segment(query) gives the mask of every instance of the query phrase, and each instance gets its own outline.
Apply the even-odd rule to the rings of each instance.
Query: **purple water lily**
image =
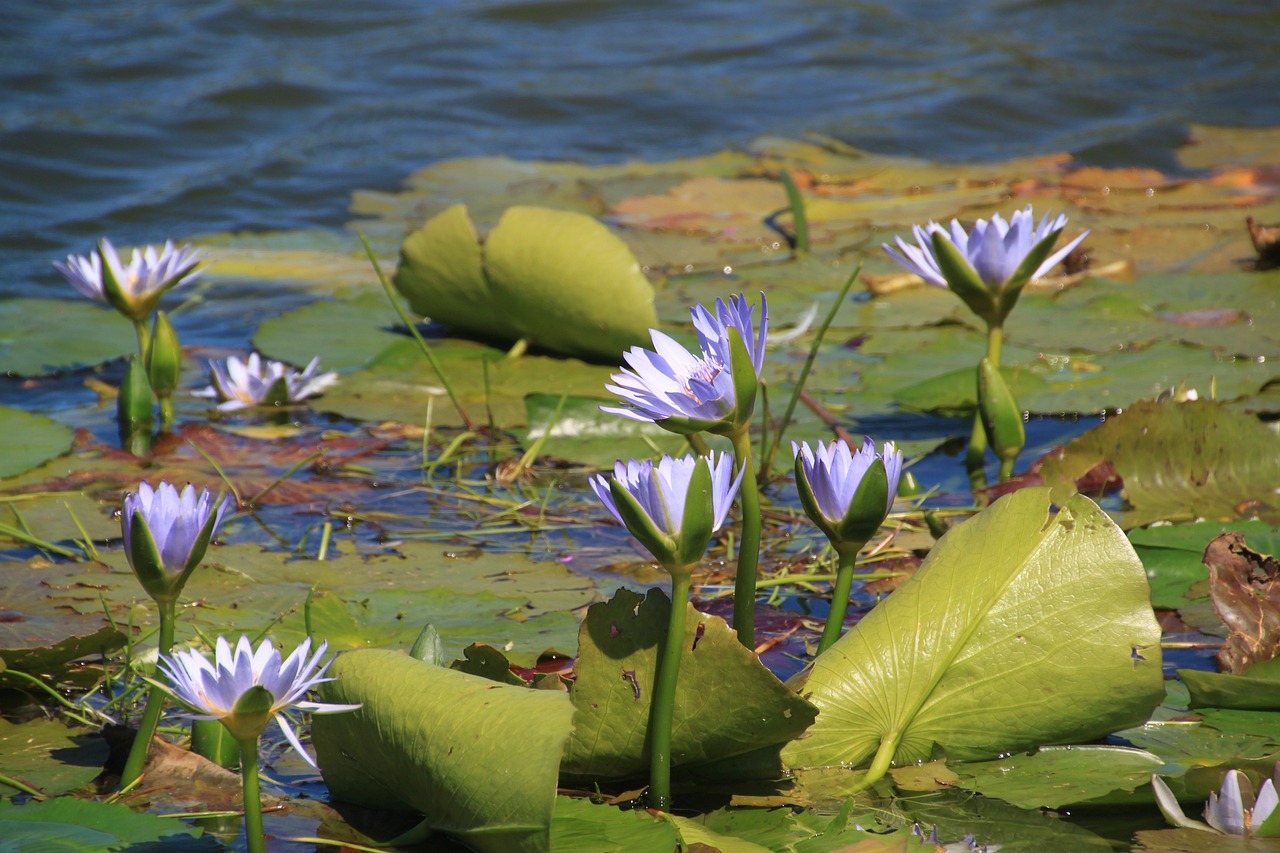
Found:
[[[838,439],[826,445],[820,443],[812,450],[807,443],[791,444],[799,465],[797,470],[807,481],[823,518],[832,524],[838,524],[847,516],[859,486],[870,467],[878,459],[883,460],[888,486],[888,500],[884,509],[886,514],[891,510],[901,474],[903,457],[891,441],[884,442],[882,453],[877,453],[874,442],[866,436],[862,447],[856,453],[851,451],[847,443]]]
[[[949,283],[936,258],[931,235],[935,231],[947,236],[987,288],[997,294],[1005,289],[1028,254],[1043,240],[1057,234],[1067,223],[1065,214],[1045,215],[1036,226],[1030,204],[1025,209],[1015,212],[1008,223],[997,213],[988,220],[978,219],[972,230],[967,233],[957,220],[952,220],[949,231],[931,220],[926,227],[912,226],[917,245],[910,245],[900,237],[896,237],[897,249],[883,243],[884,250],[900,264],[936,286],[948,287]],[[1042,276],[1057,264],[1088,235],[1086,231],[1045,259],[1026,279],[1033,280]]]
[[[234,356],[228,358],[223,365],[210,360],[211,385],[191,393],[199,397],[218,399],[218,410],[231,411],[266,405],[284,405],[296,403],[321,393],[337,381],[337,374],[332,372],[317,375],[319,357],[313,358],[302,372],[282,362],[261,359],[258,353],[251,353],[245,362]]]
[[[315,686],[335,679],[324,677],[330,662],[317,666],[328,645],[323,642],[310,658],[310,639],[306,640],[285,659],[269,640],[264,640],[255,652],[247,637],[241,636],[234,651],[224,637],[217,638],[213,663],[198,650],[180,651],[161,659],[159,665],[172,686],[173,695],[193,712],[189,716],[195,719],[213,719],[221,721],[238,741],[257,737],[273,717],[294,749],[314,767],[316,763],[305,750],[287,717],[287,712],[295,709],[318,713],[333,713],[357,709],[361,706],[306,701],[305,694]],[[243,696],[253,687],[261,687],[271,694],[272,702],[265,712],[237,713],[237,706]]]
[[[677,457],[664,456],[656,465],[652,460],[616,462],[613,477],[598,473],[589,479],[590,486],[613,516],[622,524],[627,525],[611,490],[610,479],[615,480],[634,497],[658,531],[667,536],[676,537],[680,536],[690,482],[699,458],[692,456]],[[741,473],[735,479],[732,469],[732,458],[728,453],[713,454],[707,460],[711,474],[712,533],[722,525],[741,481]]]
[[[180,492],[172,485],[163,481],[154,489],[146,482],[140,483],[137,491],[127,494],[123,502],[122,531],[126,555],[135,573],[148,593],[159,600],[176,598],[191,571],[203,560],[209,542],[227,509],[226,501],[215,502],[206,488],[197,495],[190,483]]]
[[[160,297],[166,292],[194,281],[203,271],[195,269],[201,253],[187,244],[178,249],[170,240],[163,247],[147,246],[141,251],[133,249],[129,266],[124,266],[110,241],[103,237],[97,251],[87,256],[68,256],[66,264],[55,262],[54,266],[81,294],[98,301],[105,301],[136,322],[140,322],[150,315]]]

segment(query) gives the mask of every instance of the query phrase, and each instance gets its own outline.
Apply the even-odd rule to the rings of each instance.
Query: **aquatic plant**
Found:
[[[263,641],[255,652],[247,636],[241,636],[234,650],[221,635],[216,641],[214,662],[196,650],[180,651],[160,659],[159,667],[170,683],[172,696],[191,711],[191,718],[220,721],[240,747],[247,844],[250,853],[265,851],[257,754],[258,739],[273,718],[296,751],[312,766],[316,764],[306,751],[286,716],[292,708],[322,714],[354,710],[360,706],[309,701],[304,698],[311,688],[334,679],[324,677],[331,661],[318,665],[328,646],[323,641],[314,654],[310,654],[310,638],[305,640],[286,658],[268,641]]]
[[[806,514],[827,537],[838,556],[838,566],[831,607],[818,648],[819,655],[839,638],[847,608],[856,556],[876,532],[892,508],[902,470],[902,455],[892,442],[885,442],[881,452],[877,454],[873,440],[866,436],[862,447],[854,453],[844,441],[836,440],[827,445],[819,444],[812,450],[807,443],[792,444],[798,493]]]
[[[1161,811],[1172,825],[1232,835],[1255,835],[1263,837],[1280,837],[1280,814],[1277,810],[1280,800],[1277,795],[1276,780],[1280,779],[1280,765],[1277,765],[1273,778],[1265,779],[1254,798],[1248,777],[1238,769],[1227,770],[1218,793],[1211,792],[1204,808],[1204,815],[1207,825],[1186,816],[1171,789],[1161,776],[1152,774],[1151,781]],[[1279,815],[1276,820],[1270,820],[1273,814]]]
[[[707,457],[664,457],[656,464],[649,460],[616,463],[613,476],[597,475],[590,479],[591,487],[610,512],[647,548],[672,579],[671,612],[655,678],[649,728],[650,768],[649,800],[652,807],[667,810],[670,806],[671,739],[674,704],[693,571],[702,556],[713,533],[721,526],[744,475],[740,468],[734,474],[730,458],[722,453],[717,460],[714,454]]]
[[[232,355],[222,363],[209,361],[211,386],[192,392],[194,396],[219,400],[217,408],[222,411],[233,411],[259,406],[281,406],[300,402],[321,393],[337,381],[337,374],[333,372],[318,374],[319,357],[313,358],[301,372],[282,362],[262,359],[255,351],[244,361]]]
[[[211,496],[206,488],[198,495],[189,483],[181,492],[164,480],[154,489],[145,481],[124,497],[121,520],[125,554],[135,575],[145,591],[158,603],[160,624],[158,646],[160,655],[168,655],[174,639],[177,599],[191,574],[203,559],[209,543],[226,511],[227,503]],[[140,774],[163,707],[163,692],[154,688],[148,695],[142,719],[122,775],[122,785],[128,787]]]

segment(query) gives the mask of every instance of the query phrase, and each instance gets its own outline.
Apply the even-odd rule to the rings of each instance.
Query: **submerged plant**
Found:
[[[168,655],[174,639],[177,599],[191,574],[203,559],[208,546],[227,508],[227,503],[211,496],[206,488],[198,495],[189,483],[181,492],[163,480],[155,490],[146,482],[140,483],[137,491],[127,494],[123,502],[122,529],[125,554],[143,589],[157,602],[160,622],[158,646],[160,655]],[[142,719],[122,775],[122,786],[129,786],[140,776],[163,706],[163,691],[154,687],[148,695]]]
[[[969,232],[954,218],[947,229],[932,220],[924,227],[913,225],[916,245],[909,244],[900,237],[896,238],[897,248],[882,244],[889,256],[933,285],[950,289],[986,324],[988,372],[996,373],[1000,366],[1004,323],[1026,285],[1049,271],[1088,235],[1087,230],[1055,253],[1054,248],[1068,220],[1064,214],[1046,215],[1036,224],[1030,204],[1005,221],[997,212],[988,220],[979,219]],[[990,437],[980,415],[976,417],[965,462],[976,485],[981,482],[982,459]],[[1011,475],[1014,461],[1024,442],[1008,430],[1001,435],[1002,445],[995,448],[1002,461],[1002,479]]]
[[[265,851],[257,757],[258,739],[274,718],[292,746],[310,765],[315,766],[286,717],[293,708],[314,713],[333,713],[354,710],[361,706],[306,701],[306,693],[315,686],[335,679],[324,677],[331,661],[318,665],[328,646],[323,642],[312,656],[308,638],[286,659],[269,641],[263,641],[255,652],[248,638],[241,635],[234,651],[224,637],[217,638],[213,663],[201,652],[188,651],[161,658],[159,667],[172,685],[172,695],[190,710],[192,719],[219,720],[240,746],[247,844],[250,853]]]
[[[612,376],[614,384],[605,386],[630,405],[623,407],[601,407],[605,411],[656,424],[671,431],[685,435],[703,431],[728,437],[733,444],[735,472],[742,482],[743,521],[734,598],[734,628],[745,647],[754,648],[754,600],[761,525],[758,490],[752,458],[749,425],[758,391],[768,328],[768,302],[761,293],[761,314],[757,328],[753,308],[740,293],[726,302],[717,298],[714,314],[699,304],[690,311],[700,344],[697,356],[657,329],[650,330],[654,351],[634,347],[623,356],[629,367]]]
[[[337,381],[337,374],[332,372],[317,375],[319,357],[313,358],[302,372],[283,362],[262,359],[255,351],[244,362],[232,355],[222,364],[210,360],[210,386],[194,392],[194,396],[219,400],[217,408],[222,411],[232,411],[261,406],[281,406],[300,402],[321,393]]]
[[[807,443],[792,445],[795,456],[795,474],[800,501],[807,515],[827,537],[838,556],[838,566],[831,607],[818,648],[820,655],[839,638],[847,608],[856,556],[876,532],[892,508],[902,470],[902,455],[891,442],[885,442],[881,453],[876,453],[875,444],[868,436],[858,452],[851,451],[848,444],[840,440],[811,449]]]
[[[1262,784],[1255,799],[1248,777],[1239,770],[1228,770],[1218,793],[1211,792],[1203,810],[1207,824],[1186,817],[1169,786],[1160,775],[1153,775],[1151,780],[1161,812],[1172,825],[1232,835],[1255,835],[1263,837],[1280,837],[1280,797],[1277,793],[1277,782],[1280,778],[1280,763],[1271,778],[1266,779]]]
[[[593,490],[611,513],[647,548],[672,578],[671,610],[665,643],[661,649],[653,688],[649,722],[650,768],[649,802],[652,807],[665,810],[670,808],[670,770],[672,727],[675,699],[693,569],[702,557],[713,533],[721,526],[744,475],[741,469],[734,473],[728,455],[704,457],[664,457],[656,464],[649,460],[616,462],[613,476],[596,475],[589,480]]]

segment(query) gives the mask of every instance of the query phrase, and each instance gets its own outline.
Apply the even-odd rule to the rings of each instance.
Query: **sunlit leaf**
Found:
[[[1047,747],[1028,755],[1012,755],[992,761],[959,764],[954,767],[960,778],[956,786],[1006,801],[1023,808],[1058,808],[1095,801],[1115,792],[1132,792],[1149,783],[1151,775],[1166,763],[1163,759],[1145,750],[1103,745]]]
[[[0,718],[0,767],[4,768],[2,775],[19,780],[49,796],[55,796],[87,784],[101,773],[109,749],[99,734],[86,728],[76,729],[54,720],[39,718],[18,725]],[[13,795],[19,791],[0,780],[0,795]],[[0,827],[5,824],[0,812]]]
[[[1160,632],[1152,614],[1144,570],[1121,531],[1091,501],[1077,496],[1052,515],[1048,489],[1036,488],[1006,496],[974,518],[952,529],[935,547],[915,574],[816,661],[800,692],[819,706],[819,718],[806,735],[788,745],[783,758],[793,767],[862,765],[883,748],[899,763],[928,757],[936,746],[956,758],[980,759],[1048,743],[1080,742],[1144,719],[1161,698]]]
[[[339,656],[328,674],[337,679],[322,686],[323,701],[363,704],[356,712],[315,716],[311,733],[325,780],[335,798],[354,804],[419,812],[433,829],[455,835],[476,851],[548,851],[560,756],[571,728],[572,706],[564,693],[504,685],[419,661],[395,652],[371,650]]]
[[[551,430],[541,448],[542,455],[559,457],[602,468],[611,467],[616,460],[642,459],[664,454],[677,455],[688,446],[686,438],[651,424],[599,411],[601,405],[618,405],[618,400],[593,397],[569,397],[561,404],[561,396],[548,394],[530,394],[525,397],[528,427],[524,442],[527,448]]]
[[[0,445],[0,477],[9,477],[29,471],[44,462],[67,452],[72,446],[74,431],[69,427],[49,417],[6,406],[0,406],[0,431],[6,438]]]
[[[98,364],[136,352],[136,337],[129,322],[112,310],[84,301],[24,298],[0,300],[0,372],[28,376],[46,375],[57,371]]]

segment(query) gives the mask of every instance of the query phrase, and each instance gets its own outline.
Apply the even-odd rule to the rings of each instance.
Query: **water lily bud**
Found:
[[[149,430],[153,417],[153,396],[145,367],[138,356],[131,356],[124,380],[120,388],[117,400],[118,422],[122,435]]]
[[[137,492],[126,495],[122,512],[122,531],[126,557],[145,591],[157,601],[171,601],[177,598],[191,573],[203,559],[209,543],[226,509],[226,503],[213,499],[206,488],[198,497],[189,483],[181,492],[163,480],[155,490],[146,482],[140,483]]]
[[[859,451],[853,453],[845,442],[838,440],[812,449],[805,443],[793,446],[797,488],[802,506],[809,517],[829,539],[838,552],[859,550],[873,537],[891,509],[901,476],[902,455],[891,442],[885,442],[882,454],[877,454],[874,442],[867,438]]]
[[[165,311],[158,311],[155,316],[150,343],[146,356],[148,377],[155,396],[162,400],[169,398],[179,384],[182,358],[180,342],[172,324]]]
[[[1011,469],[1012,464],[1025,444],[1025,428],[1023,414],[999,370],[992,365],[989,359],[983,358],[978,369],[978,397],[980,414],[989,445],[1000,459]]]

